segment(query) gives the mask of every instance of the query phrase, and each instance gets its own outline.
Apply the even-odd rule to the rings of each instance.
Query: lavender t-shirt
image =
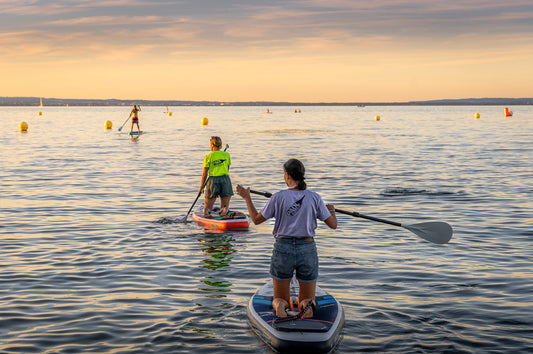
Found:
[[[314,237],[317,226],[317,219],[323,221],[331,215],[322,199],[317,193],[307,190],[283,190],[273,195],[262,209],[261,213],[265,219],[275,218],[275,225],[273,231],[274,237]]]

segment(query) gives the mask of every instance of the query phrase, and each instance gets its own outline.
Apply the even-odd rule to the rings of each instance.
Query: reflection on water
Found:
[[[203,261],[207,264],[203,267],[213,270],[224,271],[222,268],[227,267],[232,258],[230,255],[235,252],[230,241],[234,241],[232,235],[222,234],[208,234],[205,238],[199,240],[203,246],[202,250],[204,254],[211,257]]]
[[[219,272],[229,271],[228,268],[233,257],[231,256],[235,251],[231,242],[234,241],[232,234],[228,233],[206,233],[204,237],[200,237],[198,240],[201,244],[202,253],[208,257],[201,262],[205,263],[201,267],[212,271]],[[226,295],[220,293],[230,292],[231,290],[232,283],[226,280],[221,280],[218,273],[209,272],[202,281],[209,288],[202,288],[201,290],[209,292],[216,292],[209,297],[225,297]]]

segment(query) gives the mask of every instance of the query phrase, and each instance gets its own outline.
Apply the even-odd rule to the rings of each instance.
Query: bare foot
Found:
[[[301,316],[301,318],[311,318],[313,317],[313,313],[314,303],[313,304],[309,306],[305,312]],[[306,308],[309,303],[309,302],[314,301],[311,299],[306,299],[300,302],[300,311],[302,311]]]
[[[229,211],[229,209],[227,208],[221,208],[220,212],[220,216],[227,216],[227,215]]]
[[[289,305],[287,301],[281,298],[275,298],[272,303],[272,305],[276,313],[276,317],[283,318],[287,317],[287,313],[286,310],[288,306]]]

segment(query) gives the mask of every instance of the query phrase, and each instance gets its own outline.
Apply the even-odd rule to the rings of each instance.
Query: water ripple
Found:
[[[0,159],[0,212],[3,218],[0,227],[0,353],[270,353],[269,349],[251,332],[246,320],[246,305],[250,295],[270,277],[268,271],[273,241],[272,222],[252,226],[248,232],[208,232],[191,222],[182,222],[198,191],[202,162],[210,135],[221,135],[232,153],[232,182],[270,192],[285,188],[281,165],[290,157],[300,157],[306,165],[309,187],[337,207],[408,224],[432,220],[448,221],[454,228],[454,236],[447,246],[428,243],[405,229],[339,214],[339,229],[332,231],[320,225],[316,238],[321,261],[319,284],[340,299],[346,314],[346,327],[336,353],[371,352],[412,353],[532,352],[533,348],[531,333],[533,234],[530,156],[533,113],[530,107],[519,107],[522,119],[509,124],[495,118],[465,122],[464,107],[365,107],[366,113],[343,107],[307,107],[298,120],[281,108],[268,118],[254,107],[185,107],[173,109],[174,119],[162,116],[160,107],[142,109],[147,134],[134,143],[124,134],[96,129],[78,130],[73,127],[95,123],[92,108],[50,108],[37,122],[28,122],[38,130],[46,128],[48,140],[6,129],[0,141],[4,159]],[[23,117],[34,115],[30,108],[1,108],[6,126],[16,126]],[[116,120],[124,115],[123,107],[98,108],[98,119]],[[478,107],[482,117],[497,117],[493,107]],[[247,210],[243,200],[235,195],[232,207]],[[210,116],[210,126],[198,127],[198,117]],[[264,197],[252,196],[259,209],[266,201]],[[377,113],[394,119],[372,120]]]

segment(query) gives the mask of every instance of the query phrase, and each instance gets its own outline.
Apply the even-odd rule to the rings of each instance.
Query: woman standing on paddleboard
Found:
[[[229,175],[229,170],[231,163],[230,154],[225,151],[221,151],[222,141],[220,137],[216,136],[211,136],[210,143],[211,153],[207,154],[204,158],[203,166],[204,168],[201,181],[201,185],[199,193],[202,193],[205,186],[205,193],[204,216],[209,217],[217,197],[220,197],[220,216],[228,215],[230,200],[233,193],[232,185]]]
[[[237,193],[245,199],[250,216],[254,224],[259,224],[273,217],[275,221],[273,232],[276,241],[273,250],[270,267],[270,271],[273,281],[274,298],[272,305],[278,317],[287,317],[286,309],[288,308],[290,299],[290,281],[295,270],[299,286],[300,309],[307,309],[301,318],[309,318],[313,316],[313,311],[316,283],[318,276],[318,256],[314,237],[318,219],[325,222],[328,227],[336,230],[337,224],[334,205],[325,204],[320,196],[316,193],[308,190],[305,181],[305,167],[298,159],[290,159],[284,165],[284,179],[288,189],[277,192],[271,197],[261,211],[257,211],[250,197],[250,189],[237,184]]]
[[[136,105],[133,105],[133,108],[131,112],[130,111],[130,116],[132,119],[130,132],[133,132],[134,123],[135,124],[137,125],[137,132],[140,133],[139,121],[139,117],[138,112],[142,111],[141,110],[141,107]]]

